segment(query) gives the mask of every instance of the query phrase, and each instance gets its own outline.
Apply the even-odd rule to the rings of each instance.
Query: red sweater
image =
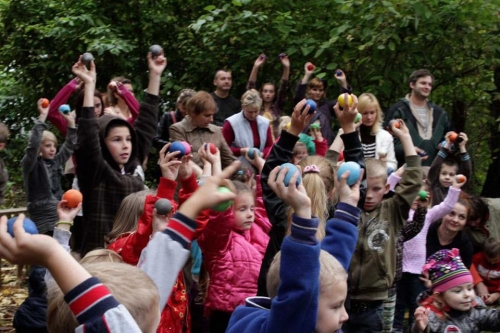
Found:
[[[231,124],[226,120],[222,128],[222,133],[228,145],[235,156],[241,156],[241,148],[252,148],[250,147],[233,147],[232,144],[235,140],[235,136],[234,131]],[[258,131],[257,120],[252,120],[254,121],[249,121],[251,127],[253,138],[254,143],[253,148],[259,148],[261,143],[260,138]],[[263,152],[264,156],[267,156],[274,142],[272,136],[271,126],[269,126],[267,131],[266,138],[266,143]]]

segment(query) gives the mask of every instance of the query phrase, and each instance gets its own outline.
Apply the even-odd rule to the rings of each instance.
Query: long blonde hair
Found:
[[[138,228],[138,220],[143,213],[144,209],[144,204],[147,194],[153,194],[154,192],[150,190],[145,190],[133,193],[124,198],[115,217],[112,229],[105,238],[105,243],[106,247],[117,239],[120,235],[133,232]]]

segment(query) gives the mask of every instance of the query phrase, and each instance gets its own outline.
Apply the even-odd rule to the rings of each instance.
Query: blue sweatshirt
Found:
[[[347,270],[356,245],[358,232],[357,227],[360,214],[360,209],[344,203],[339,203],[335,216],[327,222],[326,235],[321,244],[317,240],[315,235],[319,220],[315,218],[308,220],[293,215],[290,235],[284,239],[281,249],[280,284],[277,292],[277,296],[272,299],[265,297],[253,297],[246,299],[246,306],[239,306],[232,315],[226,333],[259,332],[265,333],[278,332],[311,332],[315,330],[318,312],[319,290],[319,278],[320,268],[319,257],[321,249],[325,250],[337,258],[343,267]]]

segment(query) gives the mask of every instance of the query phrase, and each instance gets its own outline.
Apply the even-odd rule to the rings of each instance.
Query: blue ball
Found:
[[[186,147],[183,143],[179,141],[174,141],[170,146],[168,150],[169,153],[180,151],[180,154],[176,155],[176,158],[180,158],[184,156],[186,153]]]
[[[309,114],[314,113],[316,111],[317,105],[315,101],[311,99],[307,99],[306,101],[306,105],[304,105],[304,109],[308,104],[310,107],[308,113]]]
[[[351,186],[356,183],[359,178],[361,170],[361,169],[360,165],[354,162],[344,162],[339,168],[337,173],[339,181],[341,177],[345,171],[349,170],[350,174],[347,179],[347,183],[350,187]]]
[[[58,110],[64,114],[68,114],[71,110],[70,106],[66,104],[64,104],[60,106]]]
[[[284,181],[285,186],[289,187],[290,180],[294,174],[295,172],[299,172],[299,174],[296,182],[296,186],[300,185],[302,179],[300,173],[299,169],[293,164],[289,163],[286,163],[281,165],[281,169],[283,169],[288,166],[288,170],[285,176]]]
[[[25,231],[30,234],[38,234],[38,231],[36,226],[34,222],[28,218],[24,218],[23,226]],[[7,222],[7,230],[9,234],[13,237],[14,237],[14,235],[13,226],[18,217],[12,217],[14,218],[10,218]]]
[[[256,148],[251,148],[248,152],[248,156],[250,159],[254,159],[255,157],[260,155],[260,150]]]

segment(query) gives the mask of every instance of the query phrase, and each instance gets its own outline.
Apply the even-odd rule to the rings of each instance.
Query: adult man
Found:
[[[210,94],[214,99],[217,105],[217,111],[214,117],[214,124],[221,127],[224,123],[225,119],[235,114],[241,110],[241,104],[239,100],[229,95],[229,92],[232,86],[232,76],[230,71],[222,70],[218,70],[215,75],[213,83],[215,87],[215,91]]]
[[[426,69],[420,69],[413,72],[409,78],[409,84],[411,91],[406,97],[401,99],[386,111],[384,127],[388,126],[390,120],[400,118],[405,122],[410,132],[416,150],[420,155],[427,154],[428,158],[422,161],[422,165],[426,166],[430,166],[439,150],[438,146],[442,141],[446,133],[451,130],[451,122],[445,110],[428,100],[434,81],[434,76]],[[396,137],[394,141],[396,156],[399,165],[404,164],[404,155],[401,143]]]

